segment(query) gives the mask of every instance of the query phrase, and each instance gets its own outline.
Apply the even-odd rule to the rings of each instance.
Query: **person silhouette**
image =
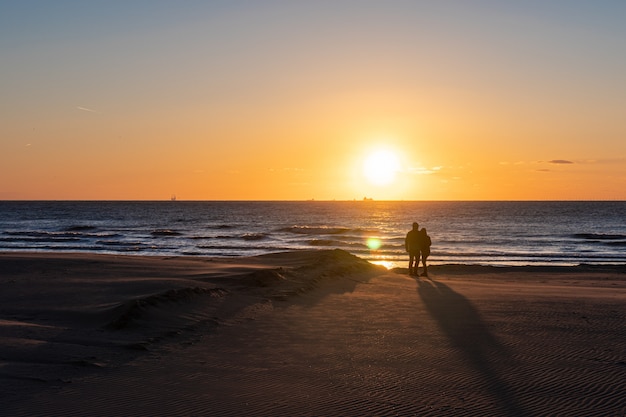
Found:
[[[419,232],[419,244],[421,255],[421,259],[423,267],[423,272],[420,276],[428,277],[427,259],[430,254],[430,249],[432,242],[430,237],[427,233],[426,228],[422,228]],[[417,267],[416,269],[416,275],[417,273]]]
[[[417,275],[418,265],[419,267],[421,249],[420,244],[420,239],[419,224],[415,221],[412,226],[412,230],[407,233],[405,240],[405,248],[409,255],[409,264],[408,271],[410,275]]]

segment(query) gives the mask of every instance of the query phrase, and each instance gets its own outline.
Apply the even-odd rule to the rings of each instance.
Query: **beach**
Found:
[[[429,277],[413,277],[400,267],[389,271],[339,249],[293,251],[246,257],[137,256],[64,253],[0,253],[0,409],[3,415],[20,416],[206,415],[313,416],[326,415],[509,416],[626,416],[626,266],[605,265],[510,267],[432,265]]]

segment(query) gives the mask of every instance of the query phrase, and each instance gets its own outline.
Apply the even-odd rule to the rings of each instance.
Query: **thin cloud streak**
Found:
[[[79,106],[76,107],[76,108],[83,111],[99,114],[101,114],[101,113],[95,110]]]

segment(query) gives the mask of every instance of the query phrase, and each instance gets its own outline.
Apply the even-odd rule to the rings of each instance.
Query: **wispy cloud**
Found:
[[[99,114],[101,113],[95,110],[84,107],[78,106],[76,108],[80,110],[93,113]]]
[[[428,168],[424,167],[410,167],[406,169],[406,172],[410,174],[419,175],[427,175],[434,174],[440,171],[442,168],[441,166],[437,166],[435,167]]]
[[[548,161],[548,163],[555,164],[571,164],[575,163],[572,161],[561,159],[554,159],[556,160],[552,160]]]
[[[577,161],[577,163],[590,164],[622,164],[626,162],[626,158],[622,157],[617,157],[615,158],[591,159]]]

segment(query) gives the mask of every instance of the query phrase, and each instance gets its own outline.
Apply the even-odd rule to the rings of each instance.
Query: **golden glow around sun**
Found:
[[[376,150],[368,155],[363,162],[363,174],[368,181],[372,184],[381,186],[391,184],[394,180],[398,171],[400,170],[400,161],[397,155],[393,151],[387,150]]]

